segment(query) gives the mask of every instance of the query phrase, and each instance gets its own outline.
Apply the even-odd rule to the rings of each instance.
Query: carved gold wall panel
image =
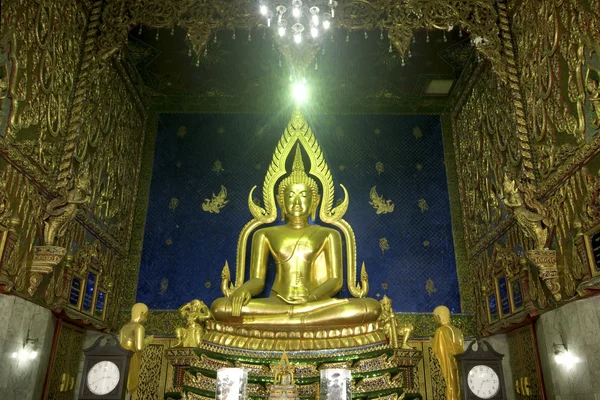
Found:
[[[518,50],[518,65],[522,90],[524,94],[527,113],[527,122],[530,128],[539,172],[543,181],[547,179],[572,156],[585,143],[593,139],[600,129],[600,57],[598,52],[600,40],[600,9],[596,1],[576,0],[558,2],[545,0],[537,2],[523,2],[514,11],[512,26]]]
[[[75,385],[71,383],[71,379],[76,379],[78,375],[79,365],[85,336],[85,332],[81,329],[71,325],[59,322],[58,338],[51,359],[51,364],[49,367],[50,374],[44,392],[44,399],[69,400],[73,399],[75,395],[73,391]]]
[[[143,352],[140,373],[140,384],[138,390],[132,400],[161,400],[164,398],[166,378],[168,362],[165,356],[165,351],[169,346],[169,339],[165,339],[152,342]]]
[[[134,83],[126,71],[130,68],[123,59],[99,59],[98,40],[102,2],[85,3],[78,1],[55,2],[43,1],[11,1],[2,8],[2,27],[0,65],[4,70],[0,75],[0,197],[2,226],[16,223],[13,235],[14,244],[4,260],[0,260],[0,287],[23,297],[35,297],[37,302],[53,309],[65,311],[69,317],[103,328],[115,323],[122,299],[134,296],[137,265],[130,263],[128,251],[132,228],[145,130],[146,112]],[[84,185],[89,194],[81,195],[82,202],[65,222],[64,229],[53,244],[66,250],[68,254],[49,274],[36,276],[31,273],[32,259],[37,246],[44,245],[44,232],[47,228],[49,206],[66,197],[70,189],[85,177],[84,171],[90,175],[89,185]],[[96,298],[69,302],[71,279],[78,276],[85,281],[90,270],[95,274],[95,285],[104,291],[104,309],[96,309]],[[81,301],[89,301],[82,309]]]
[[[516,125],[511,93],[506,86],[502,85],[487,66],[482,65],[475,72],[475,82],[463,105],[453,117],[454,146],[455,150],[462,209],[462,217],[467,248],[472,248],[487,234],[501,223],[506,214],[500,204],[504,167],[518,168],[522,161],[515,135]]]
[[[7,2],[2,9],[2,44],[7,52],[4,64],[6,72],[4,86],[0,91],[0,97],[9,99],[10,116],[5,131],[0,133],[20,154],[32,161],[42,174],[51,177],[61,152],[61,142],[64,138],[70,103],[70,98],[80,57],[80,41],[86,25],[86,13],[77,0],[70,0],[59,2],[45,0],[36,2],[23,0]]]
[[[540,311],[561,305],[540,279],[538,268],[522,257],[536,246],[517,223],[514,212],[504,205],[505,194],[501,184],[504,175],[517,181],[528,208],[538,203],[543,208],[551,240],[548,245],[556,251],[562,302],[585,294],[582,288],[599,286],[590,281],[589,262],[581,238],[587,232],[594,232],[600,221],[597,202],[600,184],[597,175],[600,165],[597,155],[600,151],[598,104],[600,81],[600,59],[598,54],[600,39],[600,9],[597,2],[582,0],[558,1],[545,0],[501,3],[497,4],[500,32],[507,69],[508,84],[492,72],[493,64],[477,63],[467,81],[459,82],[460,92],[451,118],[465,238],[469,262],[472,267],[467,275],[474,299],[479,329],[493,332],[522,322],[533,307]],[[497,319],[490,315],[490,294],[498,295],[497,278],[504,276],[509,280],[519,275],[524,283],[523,302],[531,301],[530,306],[523,305],[519,315],[498,313]],[[499,244],[521,261],[515,272],[504,265],[497,265],[496,250]]]

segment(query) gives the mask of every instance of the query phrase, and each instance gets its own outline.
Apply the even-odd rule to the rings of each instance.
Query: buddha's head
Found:
[[[148,307],[143,303],[137,303],[133,305],[131,313],[132,313],[131,321],[134,322],[138,323],[142,323],[146,320],[148,313]]]
[[[434,318],[437,323],[441,325],[446,325],[450,323],[450,310],[445,306],[441,305],[437,307],[436,307],[433,312]]]
[[[318,188],[316,181],[307,175],[305,171],[301,153],[299,146],[297,146],[293,164],[292,172],[279,183],[277,194],[277,200],[282,212],[282,219],[286,219],[286,217],[291,217],[299,219],[306,219],[311,216],[314,221],[316,217],[316,212],[320,199]]]

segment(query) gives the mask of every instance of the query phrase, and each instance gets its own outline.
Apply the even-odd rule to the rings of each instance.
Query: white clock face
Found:
[[[473,394],[482,399],[488,399],[496,395],[500,388],[500,381],[498,376],[492,368],[484,365],[476,365],[469,371],[467,379],[469,389],[470,389]]]
[[[89,371],[87,375],[87,379],[86,383],[89,390],[96,395],[105,395],[113,391],[119,382],[120,378],[120,371],[116,364],[110,361],[100,361],[93,366]]]

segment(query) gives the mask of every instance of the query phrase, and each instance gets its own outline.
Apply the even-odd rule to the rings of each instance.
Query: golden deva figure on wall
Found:
[[[557,260],[556,251],[547,249],[549,229],[552,225],[551,219],[546,216],[547,212],[544,206],[536,200],[534,194],[523,185],[520,190],[513,179],[511,181],[505,173],[503,186],[504,190],[504,203],[512,209],[518,224],[525,236],[533,239],[535,243],[535,249],[526,251],[526,257],[538,268],[538,275],[552,294],[554,299],[559,302],[562,299]]]
[[[119,338],[120,344],[124,349],[133,351],[134,353],[131,359],[127,384],[127,391],[133,396],[137,390],[139,385],[139,380],[142,352],[153,340],[153,336],[145,337],[145,329],[143,325],[148,315],[148,307],[142,303],[137,303],[132,307],[131,314],[131,318],[130,322],[123,326],[120,331]]]
[[[435,321],[440,325],[436,330],[432,342],[432,349],[439,363],[446,385],[446,400],[460,400],[459,368],[455,356],[464,352],[464,339],[462,331],[458,328],[451,324],[450,311],[446,306],[441,305],[435,308],[433,312]]]
[[[542,250],[546,248],[548,233],[548,229],[551,225],[549,218],[544,215],[545,211],[543,205],[536,201],[533,194],[526,189],[520,190],[516,183],[505,174],[503,183],[504,195],[503,200],[504,204],[512,209],[518,224],[521,228],[524,234],[535,241],[536,250]],[[532,211],[528,208],[530,208],[536,211]]]
[[[76,215],[78,208],[89,201],[91,180],[89,175],[88,166],[84,164],[77,178],[72,178],[70,182],[71,187],[66,188],[64,192],[58,197],[49,202],[44,217],[44,244],[48,246],[52,246],[57,237],[63,236],[69,224]]]
[[[182,317],[186,319],[187,323],[186,327],[180,327],[176,328],[176,332],[177,342],[174,347],[198,347],[202,340],[202,336],[204,331],[204,322],[212,317],[210,311],[203,301],[195,299],[181,307],[180,307],[179,311]]]

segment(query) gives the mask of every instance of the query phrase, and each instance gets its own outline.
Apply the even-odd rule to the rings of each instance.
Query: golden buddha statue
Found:
[[[451,400],[460,400],[460,389],[458,365],[455,356],[464,352],[464,338],[461,330],[451,324],[450,313],[449,309],[444,306],[439,306],[434,309],[433,314],[436,321],[440,326],[436,329],[432,343],[432,349],[438,360],[446,383],[446,399]]]
[[[122,327],[120,331],[119,338],[120,343],[123,348],[135,352],[131,358],[127,386],[127,390],[132,396],[137,391],[139,384],[139,378],[142,352],[153,340],[153,336],[145,337],[145,329],[143,325],[148,315],[148,307],[142,303],[137,303],[132,307],[131,314],[131,321]]]
[[[337,230],[309,223],[309,215],[315,220],[320,198],[317,183],[305,171],[300,146],[296,146],[292,172],[279,183],[276,197],[285,225],[273,226],[257,230],[253,235],[250,262],[250,279],[232,290],[230,296],[215,300],[210,308],[214,317],[218,321],[248,325],[343,326],[372,322],[378,319],[381,305],[374,299],[364,298],[333,298],[343,287],[342,237]],[[254,298],[264,290],[269,256],[274,258],[276,265],[275,278],[269,298]],[[363,282],[367,278],[363,268]]]

